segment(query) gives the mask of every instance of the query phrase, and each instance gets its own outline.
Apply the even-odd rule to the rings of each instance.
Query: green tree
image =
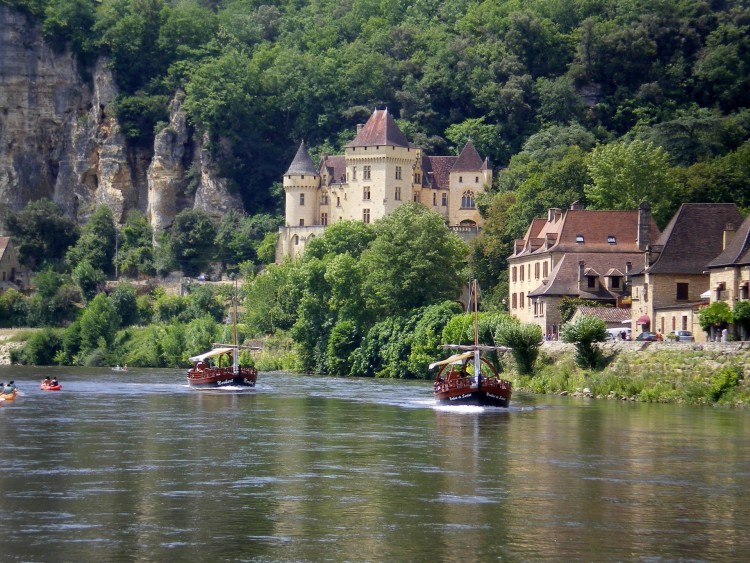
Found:
[[[733,322],[740,328],[743,339],[747,339],[750,334],[750,301],[742,300],[735,303],[733,310]]]
[[[119,233],[119,238],[117,254],[119,273],[136,279],[139,275],[150,276],[156,274],[153,241],[153,231],[144,214],[137,210],[131,210],[125,223]]]
[[[111,209],[105,205],[99,205],[82,229],[81,235],[76,244],[67,251],[66,260],[71,267],[87,262],[95,269],[111,275],[114,271],[114,261],[116,241],[116,230]]]
[[[723,301],[715,301],[708,306],[699,310],[698,315],[699,323],[702,329],[714,337],[714,331],[720,331],[728,325],[732,323],[733,319],[732,311],[727,303]]]
[[[185,275],[194,276],[207,270],[210,262],[215,258],[215,247],[214,242],[216,234],[216,228],[212,220],[205,212],[198,210],[186,210],[177,214],[172,226],[170,239],[171,251],[177,264],[181,267]]]
[[[70,44],[73,51],[84,61],[96,52],[98,40],[92,29],[95,19],[96,3],[92,0],[50,0],[47,4],[44,13],[43,33],[46,39],[59,51],[63,51],[66,44]]]
[[[361,337],[355,323],[351,321],[339,321],[332,327],[327,346],[327,365],[329,375],[346,376],[350,374],[352,363],[352,355],[359,345],[361,340]]]
[[[87,261],[82,261],[77,264],[73,270],[72,275],[73,280],[80,290],[81,295],[86,302],[90,301],[97,293],[101,284],[107,279],[104,272],[95,268]]]
[[[82,352],[89,354],[103,345],[108,346],[113,343],[117,332],[121,325],[121,319],[112,303],[104,293],[100,293],[88,304],[80,319],[80,335]]]
[[[522,323],[510,316],[503,315],[496,325],[494,337],[496,343],[501,346],[510,347],[518,373],[524,375],[532,373],[543,341],[542,329],[539,325]]]
[[[576,362],[579,367],[586,369],[595,369],[600,366],[602,359],[602,353],[596,343],[603,342],[606,338],[606,323],[602,320],[593,316],[583,315],[573,322],[568,322],[562,325],[561,336],[563,341],[574,344],[576,352]]]
[[[70,218],[66,217],[61,207],[48,199],[41,199],[31,202],[18,213],[8,215],[5,220],[9,232],[14,241],[21,263],[33,269],[43,269],[47,264],[55,267],[60,265],[69,247],[77,242],[79,234],[78,227]]]
[[[465,244],[445,227],[443,217],[418,204],[406,204],[377,222],[375,226],[377,237],[362,255],[360,264],[363,272],[363,288],[367,307],[383,315],[395,314],[428,305],[457,296],[462,282],[461,271],[465,264],[468,252]]]
[[[120,317],[122,326],[126,327],[140,322],[140,317],[138,309],[136,288],[132,284],[120,282],[112,292],[109,297],[117,313]]]
[[[666,224],[672,213],[676,194],[676,186],[670,171],[667,153],[659,147],[636,140],[629,143],[616,143],[600,146],[594,149],[591,155],[588,169],[593,182],[584,187],[586,197],[595,209],[634,210],[643,200],[650,203],[653,215],[658,224]]]

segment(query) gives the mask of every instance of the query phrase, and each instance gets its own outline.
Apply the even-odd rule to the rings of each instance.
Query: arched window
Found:
[[[299,239],[298,235],[294,235],[293,239],[293,243],[294,245],[298,245],[299,243]]]
[[[475,199],[474,192],[468,190],[463,193],[461,203],[461,208],[471,208],[471,209],[475,208]]]

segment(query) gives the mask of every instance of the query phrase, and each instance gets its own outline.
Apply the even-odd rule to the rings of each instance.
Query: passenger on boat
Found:
[[[200,361],[195,365],[195,369],[198,371],[201,371],[205,369],[206,368],[206,364],[202,361]]]
[[[59,384],[57,378],[53,378],[51,382],[51,386],[57,386]]]
[[[42,385],[47,386],[51,385],[51,381],[48,375],[42,382]]]
[[[13,394],[16,390],[16,386],[14,382],[15,381],[10,381],[5,387],[3,392],[7,395],[9,395]]]

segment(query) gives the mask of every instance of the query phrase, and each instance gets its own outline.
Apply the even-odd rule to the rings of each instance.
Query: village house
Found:
[[[642,204],[639,210],[627,211],[604,211],[583,209],[579,204],[573,204],[569,210],[549,208],[547,217],[534,219],[523,238],[515,242],[514,253],[509,258],[509,312],[523,322],[539,324],[548,338],[557,339],[562,318],[558,309],[561,300],[566,297],[580,298],[614,306],[622,305],[629,294],[625,279],[632,265],[642,260],[643,252],[660,233],[653,221],[648,204]]]
[[[319,167],[313,163],[303,141],[283,178],[285,194],[285,226],[281,227],[276,256],[279,261],[287,256],[299,256],[311,239],[322,234],[326,226],[336,221],[357,220],[370,223],[390,213],[406,202],[419,202],[443,216],[448,226],[465,238],[475,235],[483,223],[475,202],[477,195],[492,183],[492,170],[488,160],[482,159],[470,140],[458,156],[426,156],[421,149],[408,141],[387,109],[374,111],[366,124],[359,126],[355,139],[347,144],[343,155],[323,156]]]
[[[696,341],[706,341],[706,334],[699,328],[697,311],[705,301],[701,295],[710,287],[708,264],[722,253],[727,238],[726,225],[739,225],[743,218],[735,204],[710,204],[688,203],[682,205],[655,243],[649,246],[643,256],[643,261],[630,273],[632,306],[631,313],[631,328],[634,335],[643,331],[658,332],[665,334],[678,330],[692,331]]]
[[[17,289],[21,289],[28,283],[26,270],[19,262],[17,253],[10,237],[4,236],[0,236],[0,292],[10,288]]]
[[[735,231],[735,224],[727,224],[724,230],[723,245],[723,252],[706,265],[709,272],[709,287],[707,291],[710,302],[725,301],[732,310],[738,302],[750,299],[750,214]],[[740,334],[741,338],[746,339],[748,335]]]

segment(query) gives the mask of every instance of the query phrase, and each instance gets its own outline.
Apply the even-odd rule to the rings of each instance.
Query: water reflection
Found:
[[[14,378],[25,394],[14,404],[0,408],[3,439],[0,443],[0,545],[5,560],[190,560],[472,560],[739,559],[750,554],[747,535],[750,476],[748,414],[744,412],[517,395],[510,409],[434,406],[429,383],[292,377],[282,374],[261,374],[258,387],[249,391],[196,391],[185,386],[182,372],[166,370],[132,370],[126,374],[93,370],[0,368],[0,380]],[[61,377],[63,392],[40,392],[37,382],[48,373]]]

